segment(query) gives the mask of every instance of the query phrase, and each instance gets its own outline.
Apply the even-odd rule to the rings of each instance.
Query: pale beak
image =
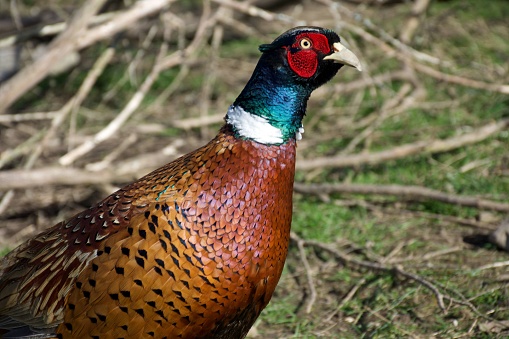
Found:
[[[339,63],[350,66],[356,68],[358,71],[362,71],[362,67],[359,60],[356,55],[339,42],[333,44],[334,53],[323,58],[325,60],[332,60],[337,63]]]

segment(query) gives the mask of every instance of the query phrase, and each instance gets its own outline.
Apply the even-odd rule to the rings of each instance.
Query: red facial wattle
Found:
[[[310,78],[315,74],[318,66],[318,53],[326,54],[330,53],[330,46],[327,37],[318,33],[302,33],[296,37],[295,43],[291,47],[287,49],[287,53],[288,63],[291,69],[298,75],[303,78]],[[305,48],[301,45],[304,40],[308,41],[312,44],[308,48]]]

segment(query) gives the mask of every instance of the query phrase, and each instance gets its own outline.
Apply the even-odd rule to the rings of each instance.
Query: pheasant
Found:
[[[0,332],[6,338],[243,338],[271,298],[282,272],[288,249],[292,210],[292,195],[295,167],[296,141],[300,139],[307,101],[312,91],[331,79],[344,64],[361,69],[357,57],[340,43],[340,38],[333,31],[317,27],[296,27],[284,33],[272,42],[258,47],[262,54],[248,83],[226,113],[224,125],[213,140],[204,146],[175,160],[117,191],[95,205],[48,229],[16,248],[0,261]]]

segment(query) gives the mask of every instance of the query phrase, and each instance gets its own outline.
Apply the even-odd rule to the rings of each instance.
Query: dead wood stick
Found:
[[[0,191],[54,185],[76,185],[99,184],[112,184],[123,183],[134,180],[150,171],[163,165],[167,159],[171,160],[181,155],[178,150],[184,143],[181,139],[177,139],[171,144],[159,151],[148,153],[118,162],[115,167],[111,167],[99,173],[92,171],[75,168],[57,167],[47,167],[35,169],[20,169],[0,171]]]
[[[468,145],[480,142],[506,129],[509,125],[509,119],[503,119],[499,121],[490,123],[468,133],[442,140],[425,140],[396,147],[391,149],[378,152],[347,155],[340,155],[329,157],[302,160],[297,163],[296,167],[300,170],[308,170],[326,167],[345,167],[358,166],[364,164],[376,164],[391,160],[398,159],[418,154],[420,155],[427,154],[444,152],[459,148]]]
[[[111,60],[115,54],[115,50],[112,48],[107,48],[96,61],[84,80],[76,94],[59,110],[57,115],[52,120],[51,125],[40,142],[29,157],[29,167],[32,167],[36,160],[41,154],[51,138],[53,138],[59,127],[64,121],[70,113],[75,112],[81,105],[93,87],[97,80]]]
[[[86,3],[73,17],[67,30],[63,31],[49,46],[47,52],[35,62],[24,68],[8,81],[0,87],[0,113],[4,112],[10,105],[46,76],[50,70],[52,65],[58,62],[62,57],[76,50],[75,46],[79,36],[85,31],[88,24],[91,19],[102,6],[106,0],[93,0]]]
[[[92,184],[99,184],[122,181],[129,178],[117,177],[112,171],[103,171],[99,176],[97,172],[86,171],[74,168],[48,167],[46,168],[40,168],[32,170],[10,170],[0,172],[0,190],[17,189],[32,187],[51,185],[69,185]]]
[[[315,0],[329,7],[331,11],[337,11],[356,23],[353,25],[348,23],[348,30],[352,26],[356,27],[362,32],[368,32],[360,26],[363,26],[372,31],[376,32],[378,37],[374,38],[381,42],[389,44],[395,48],[400,52],[417,60],[426,62],[437,65],[442,64],[448,64],[441,59],[417,50],[397,39],[380,27],[373,23],[370,19],[365,17],[357,11],[353,11],[338,2],[331,0]],[[340,25],[345,27],[347,27],[344,19]],[[364,37],[363,34],[358,34]]]
[[[343,184],[339,183],[333,184],[304,184],[296,182],[294,185],[294,190],[300,193],[320,195],[335,193],[366,194],[389,195],[399,197],[410,200],[424,201],[428,201],[432,200],[452,204],[483,209],[505,212],[509,212],[509,203],[498,202],[470,196],[465,196],[450,194],[420,186],[386,185],[350,184]]]
[[[312,271],[308,261],[304,246],[304,242],[302,239],[298,239],[296,242],[299,250],[300,258],[306,272],[306,274],[310,295],[306,307],[306,313],[309,314],[312,310],[312,308],[316,300],[317,294],[313,279]]]
[[[411,79],[406,71],[402,70],[393,71],[384,73],[378,74],[371,77],[363,78],[346,83],[339,83],[335,84],[332,90],[327,87],[322,87],[315,91],[312,97],[313,98],[321,97],[326,91],[332,91],[336,93],[347,93],[357,91],[362,89],[368,86],[380,86],[391,82],[395,80],[401,80],[410,81]]]
[[[4,123],[17,122],[27,121],[42,120],[50,120],[54,118],[58,113],[59,112],[38,112],[24,113],[20,113],[13,115],[0,115],[0,121],[1,123],[6,122]]]
[[[460,294],[458,293],[461,299],[457,299],[446,293],[441,293],[439,284],[438,284],[427,279],[419,275],[411,273],[403,269],[403,267],[399,265],[387,265],[380,263],[356,259],[356,258],[337,249],[332,245],[313,240],[306,240],[301,238],[296,234],[292,232],[291,235],[291,239],[296,242],[300,241],[306,246],[310,246],[324,250],[330,253],[338,259],[344,264],[348,266],[354,266],[380,272],[385,272],[399,275],[414,281],[430,290],[435,295],[438,304],[442,311],[446,312],[447,309],[443,300],[448,300],[453,303],[466,306],[478,315],[484,317],[477,309],[476,307]]]
[[[124,108],[121,113],[91,139],[75,148],[60,158],[59,163],[64,166],[69,165],[82,156],[89,152],[102,142],[110,138],[127,120],[140,106],[146,94],[158,77],[160,72],[185,62],[186,58],[190,55],[195,53],[208,35],[208,28],[214,25],[221,11],[218,10],[214,15],[210,15],[209,11],[205,11],[202,15],[198,29],[191,43],[183,50],[176,51],[169,56],[165,56],[167,51],[167,44],[162,45],[156,61],[150,73],[145,79],[143,83]]]
[[[53,36],[62,32],[68,27],[67,23],[62,21],[63,22],[57,22],[47,23],[42,26],[37,26],[39,27],[25,29],[13,35],[6,37],[0,39],[0,48],[6,47],[22,43],[32,38],[40,38],[44,37]],[[93,25],[101,24],[115,16],[119,12],[109,12],[98,15],[94,17],[90,20],[90,24]]]
[[[66,166],[72,164],[77,159],[90,151],[100,143],[109,138],[116,132],[135,111],[139,107],[147,92],[157,78],[161,70],[158,67],[158,62],[167,51],[166,44],[162,44],[156,63],[149,74],[145,79],[139,90],[135,93],[131,99],[121,112],[103,129],[99,132],[91,139],[73,149],[59,159],[60,164]]]
[[[502,93],[505,94],[509,94],[509,85],[488,83],[481,81],[463,77],[451,74],[444,73],[426,65],[410,61],[412,63],[412,67],[421,73],[425,74],[434,78],[438,80],[456,84],[463,86],[484,90]]]
[[[107,49],[98,59],[95,63],[92,69],[84,80],[75,96],[68,101],[59,111],[53,119],[50,127],[44,134],[41,141],[35,145],[28,158],[22,167],[26,170],[31,169],[40,156],[48,141],[54,135],[68,113],[80,106],[82,101],[84,100],[95,82],[113,56],[113,49]],[[3,197],[0,203],[0,215],[9,204],[10,200],[14,197],[13,192],[7,192]]]
[[[409,54],[400,53],[400,52],[387,43],[358,26],[342,21],[341,26],[350,31],[361,36],[367,41],[377,45],[379,47],[386,52],[387,56],[394,56],[407,64],[417,71],[432,77],[438,80],[452,83],[468,87],[507,94],[509,94],[509,85],[492,83],[466,78],[461,76],[444,73],[436,69],[415,61],[416,58]]]
[[[415,32],[421,23],[421,19],[422,15],[430,5],[431,0],[416,0],[412,8],[412,11],[409,18],[400,33],[400,40],[406,44],[410,43],[413,37]]]
[[[31,88],[37,84],[46,77],[51,68],[50,66],[58,62],[63,56],[75,51],[80,50],[100,40],[106,39],[123,30],[133,25],[133,23],[160,10],[175,0],[161,0],[139,1],[127,11],[118,14],[108,21],[91,29],[87,29],[87,24],[92,19],[93,15],[106,0],[97,0],[88,2],[84,6],[87,10],[78,12],[75,16],[77,24],[78,30],[73,29],[73,23],[52,42],[44,56],[33,63],[24,68],[8,81],[0,87],[0,114],[4,113],[7,108]]]
[[[257,7],[253,6],[248,3],[235,1],[231,0],[212,0],[217,3],[231,8],[248,15],[255,17],[259,17],[267,21],[280,21],[288,23],[295,23],[296,21],[293,17],[283,14],[270,12]]]
[[[446,203],[504,212],[509,212],[509,204],[470,196],[464,196],[449,194],[439,191],[417,186],[385,185],[341,184],[304,184],[296,182],[293,187],[296,192],[308,194],[326,194],[335,193],[368,194],[390,195],[411,200],[424,201],[434,200]],[[102,171],[100,176],[95,172],[80,169],[68,168],[51,167],[31,170],[9,170],[0,172],[0,190],[19,189],[30,187],[53,185],[71,185],[126,182],[135,176],[135,172],[119,172],[114,169]]]
[[[479,89],[509,94],[509,85],[501,84],[494,84],[481,81],[444,73],[420,63],[423,61],[433,64],[438,65],[450,66],[451,63],[415,50],[403,42],[393,37],[381,28],[376,26],[368,19],[364,18],[358,13],[350,10],[344,6],[331,0],[316,0],[326,5],[334,11],[340,11],[356,22],[360,22],[362,25],[371,30],[377,32],[378,36],[373,35],[359,25],[342,21],[341,26],[348,30],[357,34],[367,41],[375,44],[387,53],[401,60],[419,72],[435,78],[439,80]],[[420,12],[424,10],[428,4],[425,1],[421,0],[414,6],[414,12]]]
[[[339,206],[352,207],[356,207],[358,206],[373,211],[386,214],[399,215],[399,216],[406,215],[414,217],[438,220],[441,222],[453,223],[458,225],[490,231],[494,231],[497,227],[489,223],[475,220],[448,215],[406,209],[398,208],[390,208],[386,206],[382,207],[364,200],[360,200],[335,200],[334,204]]]

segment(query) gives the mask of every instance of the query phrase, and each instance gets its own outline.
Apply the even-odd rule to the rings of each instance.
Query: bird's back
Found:
[[[197,337],[242,338],[270,299],[281,274],[287,251],[291,219],[292,193],[295,162],[295,142],[270,146],[236,138],[226,126],[219,135],[205,146],[157,170],[113,194],[100,203],[43,233],[4,258],[0,267],[0,328],[13,328],[26,324],[36,330],[57,331],[58,337],[91,338],[127,337],[154,338]]]

